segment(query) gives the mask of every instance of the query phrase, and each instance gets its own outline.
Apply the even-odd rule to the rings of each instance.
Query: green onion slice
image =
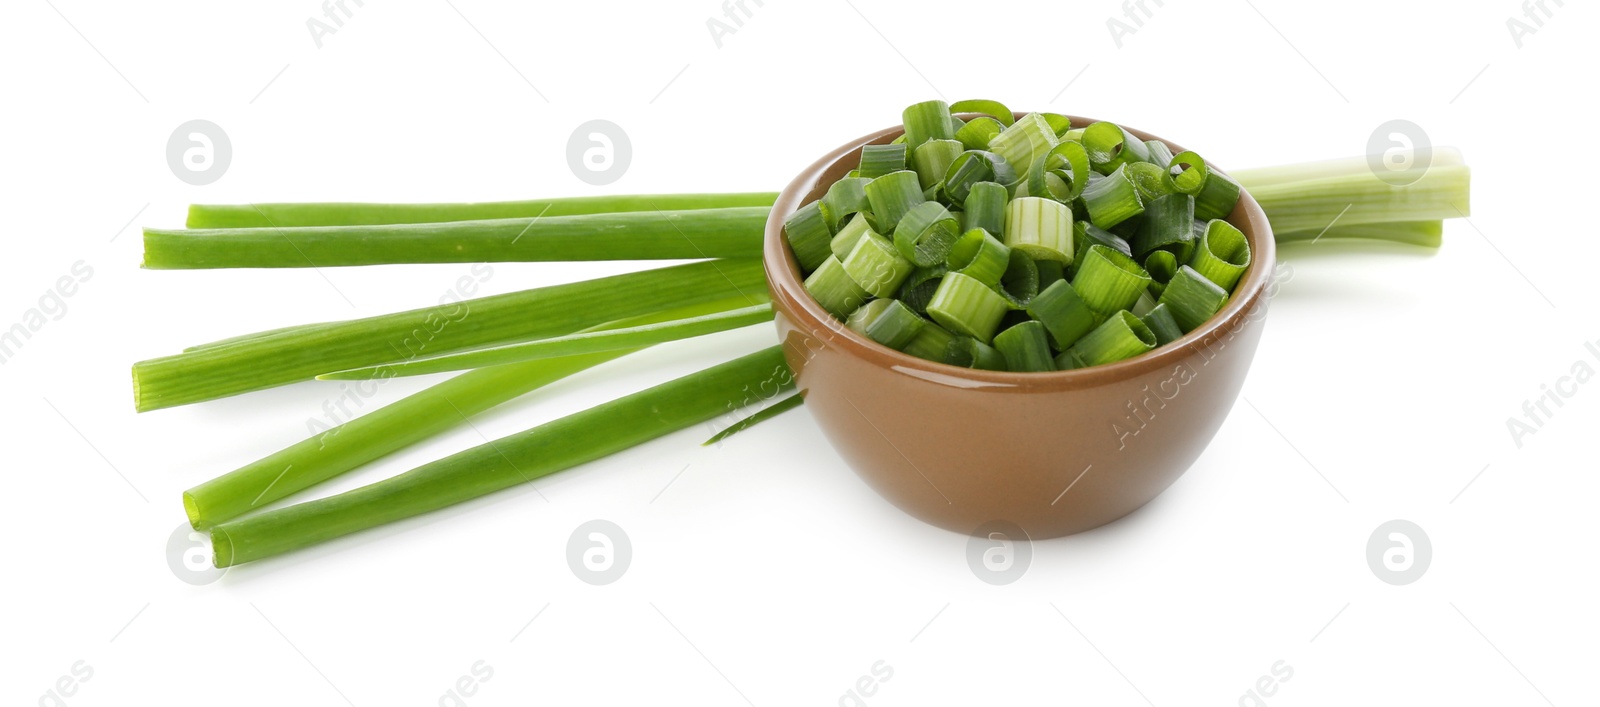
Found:
[[[1155,335],[1139,318],[1125,310],[1118,312],[1077,341],[1073,348],[1087,366],[1096,366],[1123,360],[1151,350],[1158,344]]]
[[[1088,183],[1091,170],[1086,149],[1078,142],[1060,142],[1030,167],[1026,185],[1027,195],[1045,197],[1068,204],[1078,198]]]
[[[941,188],[947,197],[953,202],[964,202],[973,186],[981,182],[993,182],[1009,186],[1017,181],[1017,174],[1009,162],[1003,157],[995,153],[981,150],[968,150],[957,157],[946,172]]]
[[[937,324],[924,320],[924,324],[916,334],[905,346],[903,352],[916,357],[937,362],[944,362],[946,351],[951,341],[957,337]]]
[[[844,224],[830,242],[830,250],[833,256],[841,260],[847,257],[861,239],[869,237],[881,239],[887,241],[887,238],[873,230],[867,218],[861,215],[857,215]]]
[[[928,314],[937,322],[951,332],[971,337],[986,343],[990,341],[1005,314],[1011,309],[1005,297],[978,280],[959,273],[948,273],[941,279],[940,284],[926,309]]]
[[[1030,301],[1027,307],[1027,313],[1044,325],[1054,342],[1057,349],[1065,349],[1071,346],[1081,337],[1097,325],[1099,318],[1091,308],[1079,296],[1071,284],[1064,280],[1058,280],[1044,289]]]
[[[816,268],[831,254],[830,245],[832,234],[823,213],[821,201],[808,203],[796,211],[785,223],[784,228],[785,236],[803,272],[808,273]]]
[[[942,278],[949,270],[942,264],[937,266],[915,269],[902,285],[897,298],[920,315],[926,316],[926,308],[936,292]]]
[[[950,139],[954,137],[954,130],[950,108],[943,100],[932,100],[911,105],[903,111],[902,118],[905,134],[905,142],[912,150],[931,139]]]
[[[860,178],[873,179],[897,171],[908,169],[908,152],[906,144],[888,144],[886,145],[867,145],[862,148],[857,173]]]
[[[1159,297],[1162,292],[1175,274],[1179,265],[1177,258],[1170,250],[1156,250],[1151,252],[1146,256],[1143,266],[1152,279],[1149,290],[1154,296]]]
[[[1248,241],[1242,232],[1227,221],[1217,219],[1209,222],[1189,263],[1198,273],[1230,293],[1249,265],[1251,254]]]
[[[1108,247],[1096,245],[1089,248],[1073,282],[1074,287],[1078,294],[1091,309],[1105,317],[1134,305],[1140,294],[1148,288],[1152,278],[1130,257]]]
[[[1204,186],[1209,170],[1204,159],[1194,151],[1185,151],[1171,157],[1168,163],[1168,173],[1171,178],[1176,191],[1191,195],[1198,195]]]
[[[1149,200],[1146,204],[1145,214],[1130,242],[1135,256],[1141,258],[1158,249],[1173,251],[1180,261],[1186,261],[1193,251],[1195,238],[1194,227],[1194,197],[1178,193],[1171,193]]]
[[[1042,372],[1055,370],[1053,359],[1046,329],[1044,325],[1038,321],[1028,320],[1010,327],[995,336],[994,346],[1004,356],[1007,370],[1018,372]]]
[[[1116,123],[1106,122],[1098,122],[1088,126],[1083,135],[1082,142],[1087,150],[1091,164],[1102,174],[1108,175],[1125,164],[1149,161],[1149,151],[1145,144],[1131,133]]]
[[[1089,181],[1081,196],[1090,218],[1097,227],[1110,228],[1144,212],[1145,207],[1132,180],[1125,172],[1125,165],[1118,165],[1111,174],[1102,179]]]
[[[959,220],[942,204],[936,201],[926,201],[917,205],[905,214],[894,234],[894,246],[902,257],[919,267],[929,267],[945,262],[949,251],[961,234]]]
[[[1011,200],[1006,207],[1006,216],[1003,231],[1003,242],[1012,249],[1021,251],[1032,258],[1057,260],[1063,263],[1071,263],[1075,254],[1073,243],[1073,220],[1070,208],[1062,203],[1042,197],[1021,197]]]
[[[990,140],[989,149],[1000,155],[1016,170],[1027,170],[1037,160],[1052,149],[1058,142],[1055,131],[1044,118],[1035,112],[1026,116]]]
[[[1207,279],[1188,265],[1183,265],[1168,284],[1158,303],[1167,305],[1180,329],[1186,333],[1195,329],[1220,311],[1228,299],[1228,294],[1223,288]]]
[[[1016,309],[1022,309],[1035,297],[1039,289],[1039,275],[1037,267],[1033,259],[1021,251],[1012,248],[1009,254],[1008,266],[1000,281],[1000,292]]]
[[[1167,304],[1159,303],[1140,318],[1152,332],[1156,338],[1158,346],[1167,344],[1180,338],[1184,333],[1175,320]]]
[[[949,342],[943,357],[944,363],[973,369],[1003,371],[1007,370],[1005,357],[996,349],[969,336],[956,336]]]
[[[805,289],[823,308],[836,317],[842,320],[867,300],[869,294],[846,272],[842,263],[838,258],[830,256],[804,282]]]
[[[963,144],[956,140],[937,139],[927,141],[917,147],[913,156],[914,168],[918,175],[920,184],[925,191],[940,184],[950,165],[964,150]]]
[[[834,183],[820,201],[830,230],[837,233],[843,220],[851,215],[866,211],[870,206],[865,191],[865,186],[873,180],[857,177],[845,177]]]
[[[973,228],[965,233],[950,250],[946,263],[950,271],[959,272],[993,287],[999,287],[1010,266],[1012,250],[981,228]]]
[[[964,229],[980,228],[991,234],[999,234],[1003,232],[1005,216],[1005,207],[1010,198],[1008,190],[997,182],[979,182],[972,184],[963,204]]]
[[[882,239],[869,237],[860,239],[853,250],[842,262],[843,269],[852,280],[869,294],[875,297],[891,297],[898,289],[914,268],[914,264],[902,257],[895,247]],[[902,229],[897,232],[897,238],[907,230]]]
[[[955,139],[962,143],[963,147],[967,150],[987,150],[989,144],[993,137],[1003,131],[1007,124],[1002,123],[996,119],[987,117],[980,117],[968,122],[955,132]]]
[[[948,107],[951,113],[978,113],[994,119],[1006,127],[1014,123],[1014,113],[1002,103],[997,101],[981,99],[969,99],[955,102]]]
[[[902,217],[914,207],[926,201],[916,172],[908,170],[900,170],[873,179],[863,188],[870,204],[876,227],[879,232],[887,234],[895,231]]]
[[[1200,190],[1195,196],[1195,217],[1202,220],[1221,219],[1228,217],[1232,212],[1239,199],[1242,188],[1238,182],[1223,172],[1208,167],[1204,182]]]

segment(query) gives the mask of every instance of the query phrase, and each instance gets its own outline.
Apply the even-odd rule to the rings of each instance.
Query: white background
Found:
[[[78,260],[94,273],[0,370],[5,588],[0,697],[7,704],[596,704],[650,701],[720,705],[1038,703],[1108,704],[1593,704],[1594,642],[1595,426],[1600,420],[1600,382],[1581,386],[1537,433],[1514,443],[1506,422],[1580,361],[1600,370],[1583,343],[1600,340],[1587,131],[1593,131],[1594,7],[1569,1],[1517,46],[1507,26],[1520,4],[1167,0],[1117,47],[1105,23],[1125,11],[1114,1],[984,3],[766,0],[718,49],[706,26],[716,2],[493,3],[482,0],[369,0],[317,49],[306,26],[318,3],[135,3],[23,0],[6,4],[0,30],[6,254],[0,261],[0,328],[19,322]],[[1149,507],[1105,529],[1034,545],[1030,572],[1008,587],[980,583],[966,564],[967,538],[923,525],[880,501],[833,453],[805,412],[792,413],[711,449],[698,428],[492,498],[230,572],[207,587],[179,582],[163,558],[185,488],[300,439],[340,384],[312,383],[140,416],[132,412],[128,365],[207,340],[306,321],[364,316],[434,303],[469,266],[202,272],[141,271],[138,226],[180,226],[185,203],[293,200],[480,200],[605,193],[774,190],[826,149],[896,121],[903,105],[937,96],[1110,118],[1159,133],[1234,168],[1361,154],[1377,125],[1399,117],[1422,125],[1435,144],[1460,146],[1475,171],[1472,219],[1448,223],[1442,250],[1324,242],[1281,249],[1294,274],[1276,301],[1242,399],[1196,466]],[[313,494],[354,486],[770,343],[761,327],[660,348],[558,384]],[[577,580],[564,559],[568,534],[592,517],[617,522],[633,540],[634,562],[620,582],[598,588]],[[564,146],[574,127],[596,117],[621,124],[633,141],[633,165],[618,183],[592,188],[569,171]],[[163,154],[174,127],[198,117],[224,127],[235,154],[221,180],[200,188],[175,179]],[[1432,566],[1416,584],[1388,586],[1367,567],[1367,536],[1394,517],[1416,522],[1432,540]],[[636,268],[642,265],[495,265],[491,294]],[[445,694],[480,660],[494,675],[459,702]],[[844,697],[880,661],[894,672],[867,697]],[[1279,660],[1294,673],[1268,696],[1246,696]],[[392,401],[431,380],[392,382],[371,403]]]

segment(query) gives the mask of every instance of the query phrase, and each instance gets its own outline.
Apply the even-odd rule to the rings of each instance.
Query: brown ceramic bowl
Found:
[[[1204,325],[1175,342],[1138,357],[1093,368],[1051,373],[1016,373],[973,370],[920,359],[880,345],[849,330],[823,310],[804,289],[798,265],[782,233],[782,223],[801,206],[822,197],[828,187],[856,165],[863,145],[887,143],[903,132],[898,126],[848,142],[802,171],[779,196],[765,230],[764,259],[779,335],[811,414],[846,462],[878,493],[905,512],[934,525],[962,533],[987,534],[995,521],[1016,526],[1035,539],[1070,535],[1114,521],[1148,503],[1187,470],[1212,439],[1237,398],[1261,335],[1275,263],[1274,239],[1265,214],[1250,194],[1244,194],[1228,220],[1243,231],[1252,246],[1252,263],[1225,308]],[[1160,139],[1129,127],[1141,139]],[[1073,116],[1075,127],[1094,121]],[[1185,149],[1168,141],[1174,154]]]

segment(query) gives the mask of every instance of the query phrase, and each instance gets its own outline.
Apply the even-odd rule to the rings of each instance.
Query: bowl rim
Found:
[[[1251,262],[1223,309],[1199,327],[1168,344],[1150,352],[1109,364],[1065,371],[1041,372],[986,371],[926,360],[883,346],[849,329],[829,314],[805,290],[797,261],[783,234],[783,222],[806,202],[802,200],[816,188],[829,168],[866,145],[888,143],[904,132],[898,124],[854,139],[832,150],[800,172],[778,195],[765,226],[762,259],[773,301],[796,328],[878,366],[937,383],[957,387],[1013,388],[1061,390],[1085,388],[1174,368],[1245,323],[1244,318],[1261,303],[1276,265],[1276,250],[1270,224],[1258,202],[1243,188],[1238,203],[1226,219],[1244,232],[1252,247]],[[1176,155],[1186,149],[1171,141],[1124,124],[1118,124],[1142,140],[1162,140]],[[1089,125],[1098,119],[1066,115],[1074,127]],[[1016,112],[1015,118],[1023,118],[1026,112]],[[1208,158],[1207,167],[1216,168]]]

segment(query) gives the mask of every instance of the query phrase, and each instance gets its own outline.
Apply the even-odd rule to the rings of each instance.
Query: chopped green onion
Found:
[[[981,117],[968,122],[957,130],[954,138],[961,143],[966,150],[986,150],[993,137],[1003,131],[1007,125],[995,119],[986,117]]]
[[[853,250],[842,262],[843,269],[860,288],[875,297],[892,297],[916,265],[903,258],[890,243],[880,238],[861,238]],[[905,233],[907,229],[902,229],[897,233]]]
[[[786,238],[803,272],[810,272],[820,265],[831,253],[830,244],[833,235],[823,213],[821,200],[807,204],[799,209],[785,222],[784,229]]]
[[[961,234],[959,220],[942,204],[936,201],[925,201],[908,210],[894,234],[893,245],[902,257],[919,267],[928,267],[943,263],[948,255],[949,251]]]
[[[905,143],[913,150],[928,140],[937,139],[950,139],[954,137],[954,132],[950,107],[944,101],[934,100],[919,103],[909,106],[903,111],[902,120],[905,132]]]
[[[1006,206],[1003,242],[1009,247],[1033,258],[1056,260],[1065,263],[1071,263],[1074,255],[1073,240],[1073,221],[1071,211],[1066,205],[1050,199],[1039,197],[1021,197],[1010,201]]]
[[[1165,172],[1169,167],[1174,157],[1169,146],[1165,142],[1158,140],[1146,140],[1145,144],[1149,153],[1148,162],[1160,168]]]
[[[843,225],[833,237],[830,242],[830,250],[833,256],[841,260],[845,259],[862,239],[869,237],[887,241],[887,238],[874,231],[867,218],[858,214]]]
[[[915,269],[903,284],[897,298],[920,315],[926,316],[926,306],[932,299],[940,283],[940,279],[948,272],[948,268],[942,264],[937,266]]]
[[[742,295],[764,292],[765,281],[760,260],[713,260],[498,295],[373,317],[319,325],[309,330],[288,332],[136,363],[133,368],[136,410],[145,411],[209,400],[306,380],[320,374],[390,363],[423,355],[433,355],[565,334],[604,322],[660,310]]]
[[[1151,252],[1158,249],[1173,251],[1180,261],[1186,261],[1195,248],[1194,221],[1194,197],[1179,193],[1171,193],[1149,200],[1146,204],[1145,214],[1130,242],[1135,257],[1144,258]]]
[[[1207,279],[1188,265],[1183,265],[1162,293],[1159,303],[1167,305],[1181,330],[1186,333],[1195,329],[1220,311],[1228,298],[1228,293],[1223,288]]]
[[[1042,323],[1050,335],[1057,349],[1066,349],[1075,343],[1078,339],[1096,326],[1098,319],[1095,313],[1079,296],[1071,284],[1064,280],[1058,280],[1043,290],[1028,303],[1027,314]]]
[[[1135,303],[1128,311],[1136,316],[1141,317],[1153,309],[1157,304],[1156,300],[1148,290],[1140,293],[1138,298]]]
[[[959,273],[949,273],[942,278],[939,286],[926,309],[929,315],[937,322],[951,332],[971,337],[986,343],[991,340],[1002,318],[1010,308],[1006,299],[990,287],[975,279]]]
[[[1118,312],[1078,340],[1073,349],[1087,366],[1097,366],[1122,360],[1149,351],[1155,347],[1156,339],[1153,333],[1139,318],[1125,310]]]
[[[924,321],[924,325],[920,329],[903,348],[904,353],[927,360],[943,362],[947,348],[955,336],[935,323]]]
[[[994,153],[980,150],[969,150],[957,157],[948,169],[941,187],[946,196],[953,202],[964,202],[973,185],[983,182],[993,182],[1003,185],[1009,185],[1017,181],[1017,173],[1004,157]]]
[[[1242,188],[1233,178],[1219,170],[1208,166],[1203,184],[1195,196],[1194,217],[1201,220],[1224,219],[1230,216],[1238,201]]]
[[[1090,180],[1091,169],[1086,151],[1079,142],[1060,142],[1030,167],[1022,196],[1038,196],[1051,198],[1064,203],[1070,203],[1079,197]]]
[[[948,109],[952,113],[976,113],[988,116],[996,120],[1005,126],[1012,125],[1015,119],[1013,112],[1001,102],[982,99],[967,99],[951,104]]]
[[[1143,142],[1119,125],[1109,122],[1098,122],[1087,126],[1081,140],[1088,153],[1089,159],[1094,168],[1102,174],[1110,175],[1116,170],[1126,164],[1149,161],[1149,150]],[[1099,224],[1108,228],[1110,224]]]
[[[1000,293],[1017,309],[1024,308],[1039,291],[1039,274],[1034,260],[1019,250],[1010,250],[1007,268],[1000,281]]]
[[[1055,370],[1051,349],[1045,327],[1042,323],[1030,320],[1011,326],[995,336],[994,347],[1001,352],[1006,362],[1007,370],[1017,372],[1042,372]]]
[[[736,434],[790,410],[800,407],[804,402],[804,397],[802,393],[796,392],[744,418],[705,441],[701,446],[710,446],[718,443]]]
[[[887,145],[866,145],[861,150],[860,161],[857,173],[859,178],[873,179],[897,171],[908,169],[908,152],[906,144],[889,144]]]
[[[1148,288],[1151,278],[1132,258],[1108,247],[1097,245],[1089,248],[1073,282],[1075,291],[1091,309],[1103,316],[1109,316],[1117,311],[1129,308],[1137,301],[1139,294]]]
[[[1218,219],[1210,221],[1189,263],[1198,273],[1227,291],[1231,291],[1249,265],[1251,254],[1248,241],[1242,232],[1227,221]]]
[[[998,288],[1010,265],[1011,249],[981,228],[973,228],[965,233],[955,244],[948,255],[946,263],[950,271],[959,272],[982,282],[989,286]]]
[[[1054,362],[1056,369],[1060,371],[1074,370],[1086,367],[1085,363],[1075,350],[1068,349],[1062,352],[1055,357]]]
[[[989,149],[1003,157],[1009,165],[1020,172],[1027,169],[1057,144],[1058,139],[1054,130],[1043,117],[1034,112],[1025,116],[991,139]]]
[[[1164,345],[1181,338],[1183,332],[1174,318],[1169,307],[1163,303],[1159,303],[1140,318],[1153,333],[1157,341],[1157,345]]]
[[[965,336],[957,336],[948,343],[943,359],[943,363],[974,369],[1000,371],[1007,370],[1005,357],[996,349],[971,337]]]
[[[1060,261],[1052,260],[1036,260],[1035,264],[1038,274],[1038,283],[1041,291],[1055,282],[1066,280],[1066,268]]]
[[[1144,212],[1144,206],[1133,183],[1126,174],[1124,165],[1118,165],[1114,172],[1102,179],[1090,181],[1083,191],[1081,198],[1093,223],[1102,228],[1110,228]]]
[[[210,229],[144,229],[144,268],[155,269],[332,267],[379,264],[672,259],[760,256],[760,237],[771,208],[763,206],[687,211],[650,211],[414,224]]]
[[[887,299],[877,299],[868,302],[859,307],[845,319],[846,328],[866,336],[868,325],[894,301]]]
[[[1008,190],[1001,184],[994,182],[978,182],[971,185],[963,204],[965,229],[981,228],[991,234],[999,234],[1003,232],[1005,217],[1005,208],[1009,199]]]
[[[895,230],[902,217],[914,207],[926,202],[915,171],[901,170],[875,178],[864,187],[878,231],[887,234]]]
[[[1154,250],[1145,259],[1143,266],[1152,281],[1148,289],[1154,296],[1159,297],[1176,272],[1179,264],[1177,258],[1170,250]]]
[[[399,475],[337,495],[248,516],[211,527],[210,533],[217,567],[227,567],[278,555],[363,530],[451,506],[616,453],[672,432],[715,418],[745,401],[753,390],[781,392],[793,387],[793,375],[785,365],[781,347],[773,347],[662,384],[435,461]]]
[[[843,220],[853,214],[861,213],[869,208],[869,202],[866,196],[865,187],[872,180],[858,177],[846,177],[834,183],[820,201],[830,230],[837,233]]]
[[[1147,209],[1150,201],[1159,197],[1172,194],[1177,192],[1170,177],[1164,169],[1148,162],[1136,162],[1124,166],[1125,175],[1133,184],[1141,200],[1146,203]]]
[[[869,293],[847,273],[842,263],[838,258],[830,256],[804,282],[805,289],[829,313],[842,320],[868,299]],[[861,242],[877,241],[877,238],[863,238]]]
[[[647,322],[632,326],[606,328],[528,342],[317,375],[319,380],[368,380],[456,371],[518,363],[526,361],[614,351],[629,351],[657,344],[740,328],[773,320],[771,305],[764,303],[736,308],[722,308],[671,319],[652,318]]]
[[[430,223],[566,216],[607,213],[673,211],[743,207],[770,207],[777,200],[775,191],[725,194],[662,194],[598,196],[499,202],[398,204],[392,203],[269,203],[226,205],[195,204],[189,207],[186,227],[193,229],[252,228],[276,228]]]
[[[857,312],[862,311],[880,302],[888,303],[873,314],[859,331],[876,342],[893,349],[904,350],[924,327],[932,325],[898,300],[874,300]]]
[[[1205,160],[1193,151],[1184,151],[1170,158],[1168,165],[1168,173],[1171,178],[1176,191],[1193,196],[1201,192],[1209,172]]]
[[[1058,138],[1071,131],[1071,126],[1070,119],[1063,115],[1054,113],[1042,112],[1039,114],[1053,130]]]
[[[919,183],[925,190],[940,183],[951,164],[965,149],[959,141],[946,139],[929,140],[916,148],[913,158],[914,168],[919,178]]]

